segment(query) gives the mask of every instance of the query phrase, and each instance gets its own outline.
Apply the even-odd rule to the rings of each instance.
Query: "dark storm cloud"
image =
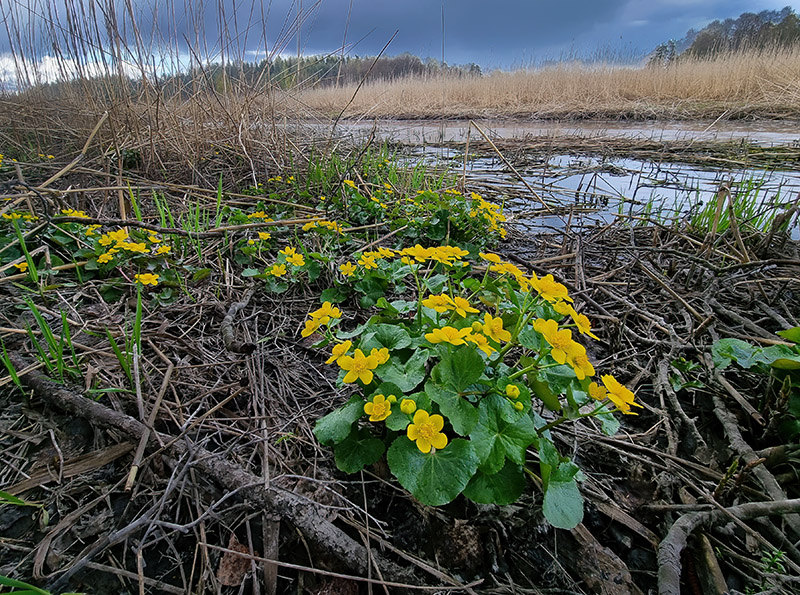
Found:
[[[353,0],[348,20],[349,0],[302,0],[300,5],[306,14],[301,30],[301,51],[306,54],[335,53],[342,45],[346,29],[345,47],[350,54],[375,55],[397,30],[397,35],[386,52],[391,56],[407,51],[422,57],[442,57],[442,10],[444,6],[445,58],[450,63],[476,62],[484,66],[524,65],[527,60],[557,58],[565,52],[575,54],[603,47],[633,47],[646,51],[671,37],[682,37],[689,27],[702,27],[712,19],[738,16],[741,12],[780,8],[788,3],[798,9],[799,1],[763,0],[449,0]],[[268,52],[296,52],[295,22],[298,8],[298,0],[120,0],[115,2],[116,18],[135,52],[130,18],[125,8],[132,5],[143,48],[154,53],[163,45],[185,52],[187,40],[204,57],[217,57],[222,48],[228,56],[263,56],[265,45]],[[61,14],[63,29],[50,28],[63,36],[64,6],[108,5],[96,0],[1,0],[0,19],[6,18],[11,10],[22,16],[29,7],[38,15]],[[0,26],[0,54],[9,47],[5,32]],[[105,18],[98,9],[94,18]],[[47,44],[42,44],[42,52],[47,53]]]

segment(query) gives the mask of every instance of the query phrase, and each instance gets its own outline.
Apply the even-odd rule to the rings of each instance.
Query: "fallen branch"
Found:
[[[757,502],[744,504],[725,509],[702,512],[694,512],[685,514],[674,523],[666,536],[659,545],[657,558],[658,562],[658,581],[659,595],[680,595],[681,553],[686,546],[689,535],[694,531],[702,526],[709,526],[724,521],[733,516],[741,520],[746,520],[773,515],[795,514],[800,512],[800,499],[793,499],[774,502]]]
[[[211,452],[199,445],[186,444],[186,439],[181,440],[153,431],[149,443],[152,448],[159,448],[158,439],[167,444],[166,450],[169,455],[177,459],[191,452],[197,468],[228,491],[237,490],[253,507],[273,511],[296,526],[309,542],[334,559],[339,566],[357,574],[367,575],[370,558],[379,568],[386,580],[408,584],[418,582],[412,572],[384,558],[377,552],[370,552],[326,519],[311,502],[293,493],[264,486],[261,478],[224,459],[220,453]],[[23,384],[44,402],[81,418],[89,420],[96,426],[120,430],[133,440],[139,440],[146,430],[146,426],[132,417],[70,391],[41,374],[31,371],[22,380]],[[16,353],[8,353],[13,365],[18,368],[27,367],[30,363]]]

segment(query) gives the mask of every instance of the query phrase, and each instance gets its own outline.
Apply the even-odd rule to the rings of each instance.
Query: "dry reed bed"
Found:
[[[299,97],[304,104],[328,114],[339,114],[355,94],[354,102],[345,109],[345,116],[384,118],[490,117],[684,119],[699,118],[790,118],[800,116],[800,48],[741,52],[709,60],[683,59],[666,68],[602,66],[563,64],[539,69],[498,72],[475,78],[412,78],[396,81],[367,82],[357,93],[355,87],[309,89]]]

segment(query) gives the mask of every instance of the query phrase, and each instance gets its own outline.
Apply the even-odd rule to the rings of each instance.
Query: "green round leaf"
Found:
[[[473,430],[478,422],[478,411],[474,405],[454,391],[450,389],[441,387],[430,381],[425,384],[425,392],[431,400],[439,405],[440,411],[452,425],[454,430],[459,434],[463,436],[469,435]]]
[[[432,377],[436,380],[437,384],[448,387],[460,392],[464,390],[479,379],[483,374],[485,366],[483,360],[474,347],[465,345],[452,350],[446,351],[439,364],[437,364],[432,372]]]
[[[364,413],[364,401],[359,395],[354,395],[345,405],[335,410],[317,421],[313,430],[316,437],[321,444],[328,445],[336,444],[347,438],[350,433],[353,422],[359,419]]]
[[[553,527],[563,529],[573,529],[583,520],[583,499],[575,480],[565,481],[550,481],[544,494],[543,509],[544,516]]]
[[[334,447],[335,461],[338,468],[342,471],[348,473],[355,473],[380,459],[385,449],[383,441],[373,437],[368,430],[363,428],[354,431],[343,441]]]
[[[416,443],[401,435],[391,445],[387,454],[387,460],[390,468],[402,486],[423,504],[437,506],[445,504],[456,498],[464,489],[477,470],[478,460],[469,442],[462,439],[453,440],[444,449],[423,453],[417,448]]]
[[[477,425],[470,435],[470,440],[479,459],[482,471],[489,474],[498,472],[503,466],[506,457],[519,465],[525,464],[525,451],[538,437],[533,422],[529,416],[524,416],[514,423],[510,423],[503,417],[503,409],[513,407],[505,399],[497,395],[492,395],[479,402],[479,419]]]
[[[525,477],[521,466],[507,460],[505,466],[496,473],[488,475],[479,470],[466,487],[464,491],[465,496],[476,503],[506,505],[515,502],[523,492],[525,485]]]

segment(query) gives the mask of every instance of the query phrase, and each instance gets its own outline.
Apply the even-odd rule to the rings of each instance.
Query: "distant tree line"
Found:
[[[450,65],[431,58],[423,60],[416,56],[406,53],[394,57],[350,56],[330,55],[326,56],[290,57],[279,56],[258,62],[230,62],[224,65],[218,63],[194,67],[180,74],[174,75],[162,81],[162,88],[185,94],[200,84],[220,92],[225,90],[226,86],[267,86],[288,89],[347,85],[366,80],[394,80],[410,76],[431,76],[444,74],[457,77],[476,77],[482,74],[480,67],[473,63],[465,65]]]
[[[708,58],[727,52],[749,49],[760,49],[776,47],[787,47],[800,43],[800,19],[791,7],[787,6],[780,10],[765,10],[758,13],[746,12],[734,19],[715,20],[701,30],[690,29],[681,40],[670,40],[657,46],[649,56],[648,63],[652,66],[665,66],[682,57]]]

